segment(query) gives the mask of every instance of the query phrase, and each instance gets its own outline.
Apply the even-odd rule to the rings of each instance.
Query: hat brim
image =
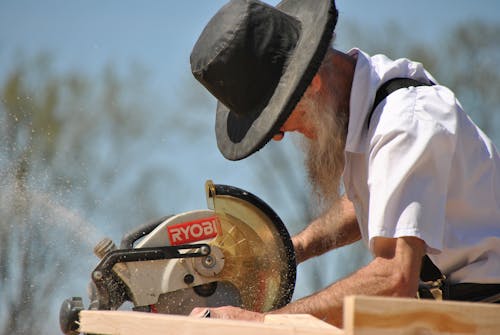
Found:
[[[247,157],[260,149],[269,142],[289,116],[299,101],[315,75],[330,45],[333,32],[337,19],[337,14],[333,0],[284,0],[275,7],[299,20],[302,28],[299,39],[287,66],[274,92],[267,105],[255,120],[250,120],[251,124],[243,124],[250,122],[246,120],[238,120],[226,106],[219,101],[217,105],[215,128],[218,148],[225,157],[230,160],[239,160]],[[240,142],[233,142],[228,135],[228,128],[235,128],[246,132]]]

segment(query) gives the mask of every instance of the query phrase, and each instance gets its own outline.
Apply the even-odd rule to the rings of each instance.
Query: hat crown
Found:
[[[286,67],[288,58],[291,54],[300,36],[300,22],[293,17],[273,7],[256,0],[233,0],[223,7],[209,22],[196,43],[191,54],[191,68],[194,76],[222,103],[233,112],[235,117],[253,120],[257,118],[272,96]]]

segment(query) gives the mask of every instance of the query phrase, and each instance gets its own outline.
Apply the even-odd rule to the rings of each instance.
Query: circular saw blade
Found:
[[[208,239],[199,238],[189,243],[205,242],[211,246],[212,251],[210,256],[214,258],[217,266],[203,268],[203,264],[207,264],[205,258],[165,260],[146,269],[146,264],[141,263],[141,268],[130,272],[135,275],[144,274],[133,283],[137,297],[155,301],[146,303],[154,305],[156,312],[172,314],[189,314],[193,307],[216,307],[228,305],[238,306],[252,311],[265,312],[282,307],[291,301],[294,289],[296,276],[296,262],[293,246],[286,227],[276,213],[258,197],[244,190],[231,186],[214,184],[208,180],[205,186],[208,209],[188,212],[171,216],[135,246],[140,248],[181,243],[172,238],[170,229],[181,226],[185,228],[194,222],[215,220],[217,235]],[[185,274],[192,275],[192,283],[186,282]],[[150,280],[145,288],[144,280]],[[201,233],[198,227],[194,232]],[[144,306],[144,302],[136,306]]]
[[[208,180],[206,187],[208,207],[215,211],[220,225],[220,234],[209,244],[221,249],[224,255],[224,269],[216,276],[217,281],[226,282],[237,288],[241,301],[241,307],[253,311],[264,312],[279,308],[290,302],[294,290],[296,274],[296,262],[293,246],[288,231],[279,217],[268,205],[255,195],[241,189],[231,186],[214,184]]]

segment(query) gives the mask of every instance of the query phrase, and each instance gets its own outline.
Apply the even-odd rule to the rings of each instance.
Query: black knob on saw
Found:
[[[67,335],[75,335],[79,334],[78,330],[79,326],[78,324],[79,318],[79,312],[84,309],[83,303],[81,297],[72,297],[72,298],[64,300],[61,306],[59,316],[60,327],[63,333]]]

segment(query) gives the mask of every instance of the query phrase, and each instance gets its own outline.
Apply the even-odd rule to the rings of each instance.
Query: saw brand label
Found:
[[[187,222],[185,222],[173,225],[167,227],[170,243],[172,246],[186,244],[198,241],[216,237],[218,234],[218,226],[216,216],[209,217]]]

